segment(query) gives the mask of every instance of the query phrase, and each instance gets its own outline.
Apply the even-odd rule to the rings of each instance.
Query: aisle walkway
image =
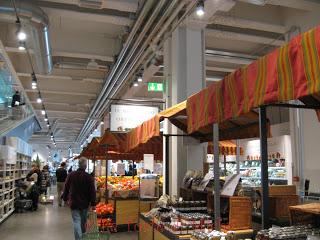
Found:
[[[68,240],[73,240],[72,224],[71,219],[70,212],[69,208],[65,207],[61,207],[49,205],[39,205],[39,210],[36,212],[30,212],[19,214],[14,214],[6,221],[0,225],[0,239],[3,240]],[[115,233],[117,234],[112,234],[110,240],[137,240],[137,233]]]

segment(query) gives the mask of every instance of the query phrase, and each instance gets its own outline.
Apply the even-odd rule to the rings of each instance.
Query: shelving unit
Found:
[[[1,146],[0,151],[0,208],[0,223],[2,222],[14,212],[15,189],[15,179],[16,165],[15,161],[16,153],[14,148],[7,146]]]
[[[6,145],[1,145],[0,148],[0,224],[11,215],[14,211],[15,202],[16,196],[16,183],[20,180],[24,180],[31,169],[31,161],[32,149],[28,144],[17,138],[6,138]]]

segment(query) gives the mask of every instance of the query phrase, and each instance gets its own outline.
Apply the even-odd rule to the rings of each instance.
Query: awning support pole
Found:
[[[240,174],[240,140],[236,140],[236,168],[237,174]]]
[[[224,176],[227,176],[227,166],[226,155],[223,155],[224,161]]]
[[[168,196],[169,194],[169,173],[170,175],[169,170],[169,153],[170,147],[169,136],[165,135],[164,138],[165,136],[165,172],[163,173],[165,176],[165,192]]]
[[[269,191],[268,170],[268,150],[267,135],[268,131],[267,126],[267,118],[266,107],[262,105],[259,109],[260,135],[260,143],[261,165],[261,173],[262,195],[262,229],[266,229],[270,227],[269,218]]]
[[[215,230],[220,231],[220,217],[221,219],[220,212],[220,175],[219,156],[219,128],[218,124],[213,124],[213,139],[214,167],[214,216],[215,220],[214,222]]]

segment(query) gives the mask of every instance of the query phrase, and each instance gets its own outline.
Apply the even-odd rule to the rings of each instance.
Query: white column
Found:
[[[205,85],[204,72],[204,34],[202,29],[183,27],[178,27],[172,34],[172,38],[168,39],[164,46],[164,72],[168,88],[166,94],[167,108],[187,99],[187,97],[203,89]],[[206,149],[203,144],[193,138],[177,137],[171,137],[170,162],[170,195],[178,195],[180,186],[183,178],[187,170],[203,170],[203,163],[206,158]],[[181,134],[183,133],[172,125],[168,131],[173,134]]]

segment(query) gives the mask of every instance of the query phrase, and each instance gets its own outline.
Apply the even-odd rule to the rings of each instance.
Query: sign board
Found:
[[[148,91],[159,92],[163,92],[164,88],[163,83],[149,82],[148,83]]]
[[[123,163],[117,163],[117,174],[118,176],[122,176],[125,175],[125,164]]]
[[[154,154],[144,154],[144,169],[150,170],[152,173],[154,170]]]
[[[163,165],[160,163],[155,163],[154,166],[154,172],[153,170],[154,174],[162,175],[163,169]]]
[[[225,180],[225,182],[223,188],[221,192],[221,195],[229,196],[233,196],[236,188],[238,184],[241,177],[241,174],[234,174],[232,175],[228,175]]]
[[[113,105],[111,106],[110,121],[110,131],[126,131],[136,127],[141,124],[145,121],[148,120],[158,113],[159,110],[158,107],[143,106],[125,105]]]

